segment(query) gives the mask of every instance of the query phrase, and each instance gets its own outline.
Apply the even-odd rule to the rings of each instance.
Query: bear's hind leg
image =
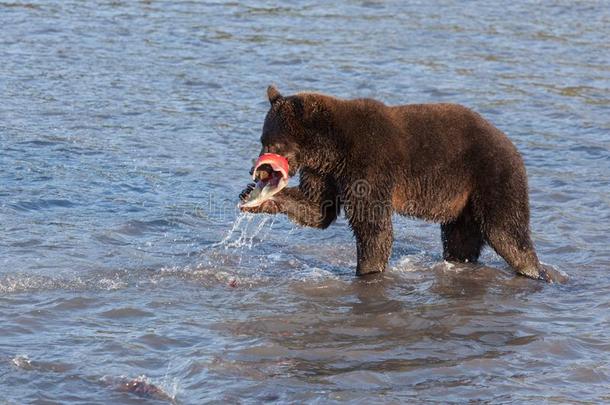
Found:
[[[527,225],[522,225],[510,227],[510,225],[493,227],[487,231],[487,240],[490,246],[519,274],[530,278],[544,280],[548,282],[552,281],[551,277],[548,273],[540,264],[532,243]]]
[[[443,246],[443,259],[448,261],[467,262],[475,263],[478,260],[484,241],[480,225],[475,219],[471,213],[470,207],[467,205],[463,211],[454,221],[441,225],[441,235]]]

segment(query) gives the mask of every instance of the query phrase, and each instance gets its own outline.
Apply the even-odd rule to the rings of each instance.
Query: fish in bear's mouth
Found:
[[[259,206],[265,201],[269,199],[287,186],[289,177],[289,165],[287,159],[280,155],[270,153],[266,153],[259,156],[254,166],[253,173],[253,179],[255,182],[255,187],[249,194],[247,198],[240,206],[244,208],[250,208]]]

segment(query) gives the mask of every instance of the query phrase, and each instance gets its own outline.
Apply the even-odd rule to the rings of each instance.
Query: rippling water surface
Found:
[[[594,403],[610,401],[610,45],[610,7],[604,1],[490,2],[417,1],[253,2],[96,1],[16,2],[0,3],[0,403],[85,403],[318,402],[507,402]],[[235,211],[236,195],[248,180],[249,163],[259,150],[258,137],[267,105],[263,91],[272,82],[286,93],[312,89],[343,97],[371,96],[392,104],[412,102],[459,102],[477,110],[509,134],[524,155],[530,177],[533,235],[541,260],[570,274],[570,282],[560,287],[515,277],[500,258],[488,250],[479,266],[453,266],[442,261],[438,226],[396,217],[396,240],[389,273],[367,282],[354,277],[355,244],[343,218],[325,232],[298,228],[284,218],[241,216]]]

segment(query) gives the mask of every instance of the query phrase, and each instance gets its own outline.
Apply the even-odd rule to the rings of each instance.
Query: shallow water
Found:
[[[460,2],[340,1],[334,3],[280,2],[268,6],[253,2],[0,2],[0,224],[0,403],[62,403],[341,402],[509,402],[594,403],[610,401],[610,255],[608,231],[610,220],[610,9],[605,2]],[[259,150],[258,137],[267,105],[263,91],[273,81],[286,93],[313,89],[344,97],[371,96],[392,104],[411,102],[459,102],[477,110],[509,134],[524,155],[530,177],[533,235],[541,260],[570,274],[571,282],[560,287],[515,277],[499,257],[487,250],[480,266],[455,266],[442,262],[438,225],[396,218],[396,241],[388,273],[368,281],[354,278],[355,244],[343,218],[325,232],[295,227],[284,218],[238,216],[235,210],[236,196],[248,180],[249,163]],[[129,389],[129,383],[150,389]]]

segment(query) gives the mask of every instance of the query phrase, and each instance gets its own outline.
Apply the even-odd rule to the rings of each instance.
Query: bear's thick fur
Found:
[[[383,271],[387,264],[393,243],[392,212],[440,223],[444,258],[449,261],[476,262],[484,244],[488,244],[514,268],[517,273],[528,277],[550,281],[551,275],[540,264],[530,238],[528,192],[526,172],[521,156],[508,137],[478,114],[465,107],[454,104],[426,104],[389,106],[371,99],[344,100],[317,93],[302,93],[284,97],[271,85],[267,90],[271,107],[265,119],[261,140],[263,153],[275,153],[287,157],[290,167],[290,175],[300,174],[300,186],[285,189],[258,207],[243,210],[264,213],[282,213],[301,225],[326,228],[335,220],[342,207],[357,241],[357,275],[363,275]],[[246,198],[249,188],[240,197]]]

